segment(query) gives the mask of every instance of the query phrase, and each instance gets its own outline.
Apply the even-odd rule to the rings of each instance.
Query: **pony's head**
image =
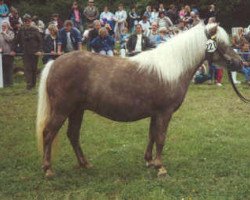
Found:
[[[205,26],[206,33],[208,40],[206,46],[206,57],[208,61],[218,66],[228,67],[227,68],[232,71],[240,71],[242,67],[242,58],[231,48],[230,44],[230,40],[228,35],[224,29],[217,24],[216,23],[212,23]]]

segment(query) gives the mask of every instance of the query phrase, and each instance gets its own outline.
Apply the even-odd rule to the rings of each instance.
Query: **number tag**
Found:
[[[207,41],[206,44],[206,51],[210,53],[214,53],[217,49],[217,43],[213,40],[211,39]]]

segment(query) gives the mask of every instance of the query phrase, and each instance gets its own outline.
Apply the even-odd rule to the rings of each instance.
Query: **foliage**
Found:
[[[35,136],[36,103],[37,95],[36,91],[26,92],[24,89],[25,85],[22,79],[18,78],[13,88],[0,90],[0,128],[1,132],[0,149],[0,199],[18,199],[22,200],[37,199],[105,199],[186,199],[250,199],[250,173],[249,169],[250,163],[250,141],[249,126],[250,106],[240,101],[226,82],[222,88],[205,85],[192,85],[188,93],[185,103],[172,119],[169,130],[163,158],[168,170],[170,177],[165,179],[157,179],[155,169],[147,169],[144,164],[143,155],[146,145],[149,120],[143,120],[133,123],[116,123],[86,111],[81,137],[81,144],[87,156],[94,165],[94,169],[80,170],[73,167],[76,163],[76,159],[66,135],[66,126],[59,132],[60,142],[60,149],[53,163],[56,175],[52,180],[46,180],[41,169],[41,159],[37,152]],[[239,87],[250,94],[249,86],[243,85]]]
[[[170,0],[166,1],[156,0],[95,0],[96,4],[102,11],[103,6],[108,5],[114,12],[119,3],[123,3],[128,10],[132,5],[137,5],[141,11],[141,12],[145,10],[147,4],[154,5],[160,2],[166,2],[167,5],[174,3],[179,6],[187,4],[199,7],[201,10],[201,15],[204,15],[206,13],[208,5],[215,2],[218,10],[218,18],[222,25],[227,27],[238,26],[245,26],[249,25],[249,13],[250,1],[242,0],[216,0],[218,1],[210,0],[202,0],[198,1],[194,0]],[[43,20],[48,21],[51,14],[55,12],[60,13],[65,20],[68,16],[73,0],[70,1],[66,0],[55,0],[51,1],[47,0],[14,0],[12,4],[20,9],[21,14],[28,13],[39,15]],[[79,5],[86,6],[88,0],[79,0]]]

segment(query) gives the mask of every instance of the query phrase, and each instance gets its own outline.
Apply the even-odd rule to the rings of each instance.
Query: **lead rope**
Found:
[[[236,93],[241,100],[246,103],[250,103],[250,100],[244,97],[237,88],[235,84],[234,83],[232,76],[232,74],[230,70],[227,70],[228,74],[228,77],[233,88]]]

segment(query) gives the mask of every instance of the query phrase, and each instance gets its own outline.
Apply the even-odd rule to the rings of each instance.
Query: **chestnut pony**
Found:
[[[213,52],[210,56],[214,62],[224,66],[228,63],[234,64],[239,70],[241,67],[241,58],[233,51],[229,45],[229,38],[225,30],[220,27],[216,24],[205,25],[202,22],[193,28],[176,36],[167,42],[152,50],[147,51],[130,58],[109,57],[95,54],[84,51],[76,51],[63,55],[53,62],[49,62],[44,69],[42,73],[39,89],[39,94],[37,120],[37,132],[38,142],[43,152],[43,169],[47,177],[54,175],[51,166],[51,153],[53,141],[67,118],[68,120],[68,129],[67,134],[76,155],[80,166],[86,168],[90,167],[90,164],[83,153],[79,143],[80,128],[85,110],[90,110],[112,120],[123,122],[130,122],[149,117],[151,119],[149,131],[149,139],[144,156],[148,166],[153,166],[159,170],[157,175],[165,175],[167,172],[162,163],[162,154],[168,125],[173,114],[180,106],[184,99],[192,78],[197,69],[205,61],[207,52]],[[152,151],[154,144],[156,145],[156,154],[153,159]],[[211,43],[211,36],[213,36],[213,42]],[[207,44],[209,40],[211,44]]]

